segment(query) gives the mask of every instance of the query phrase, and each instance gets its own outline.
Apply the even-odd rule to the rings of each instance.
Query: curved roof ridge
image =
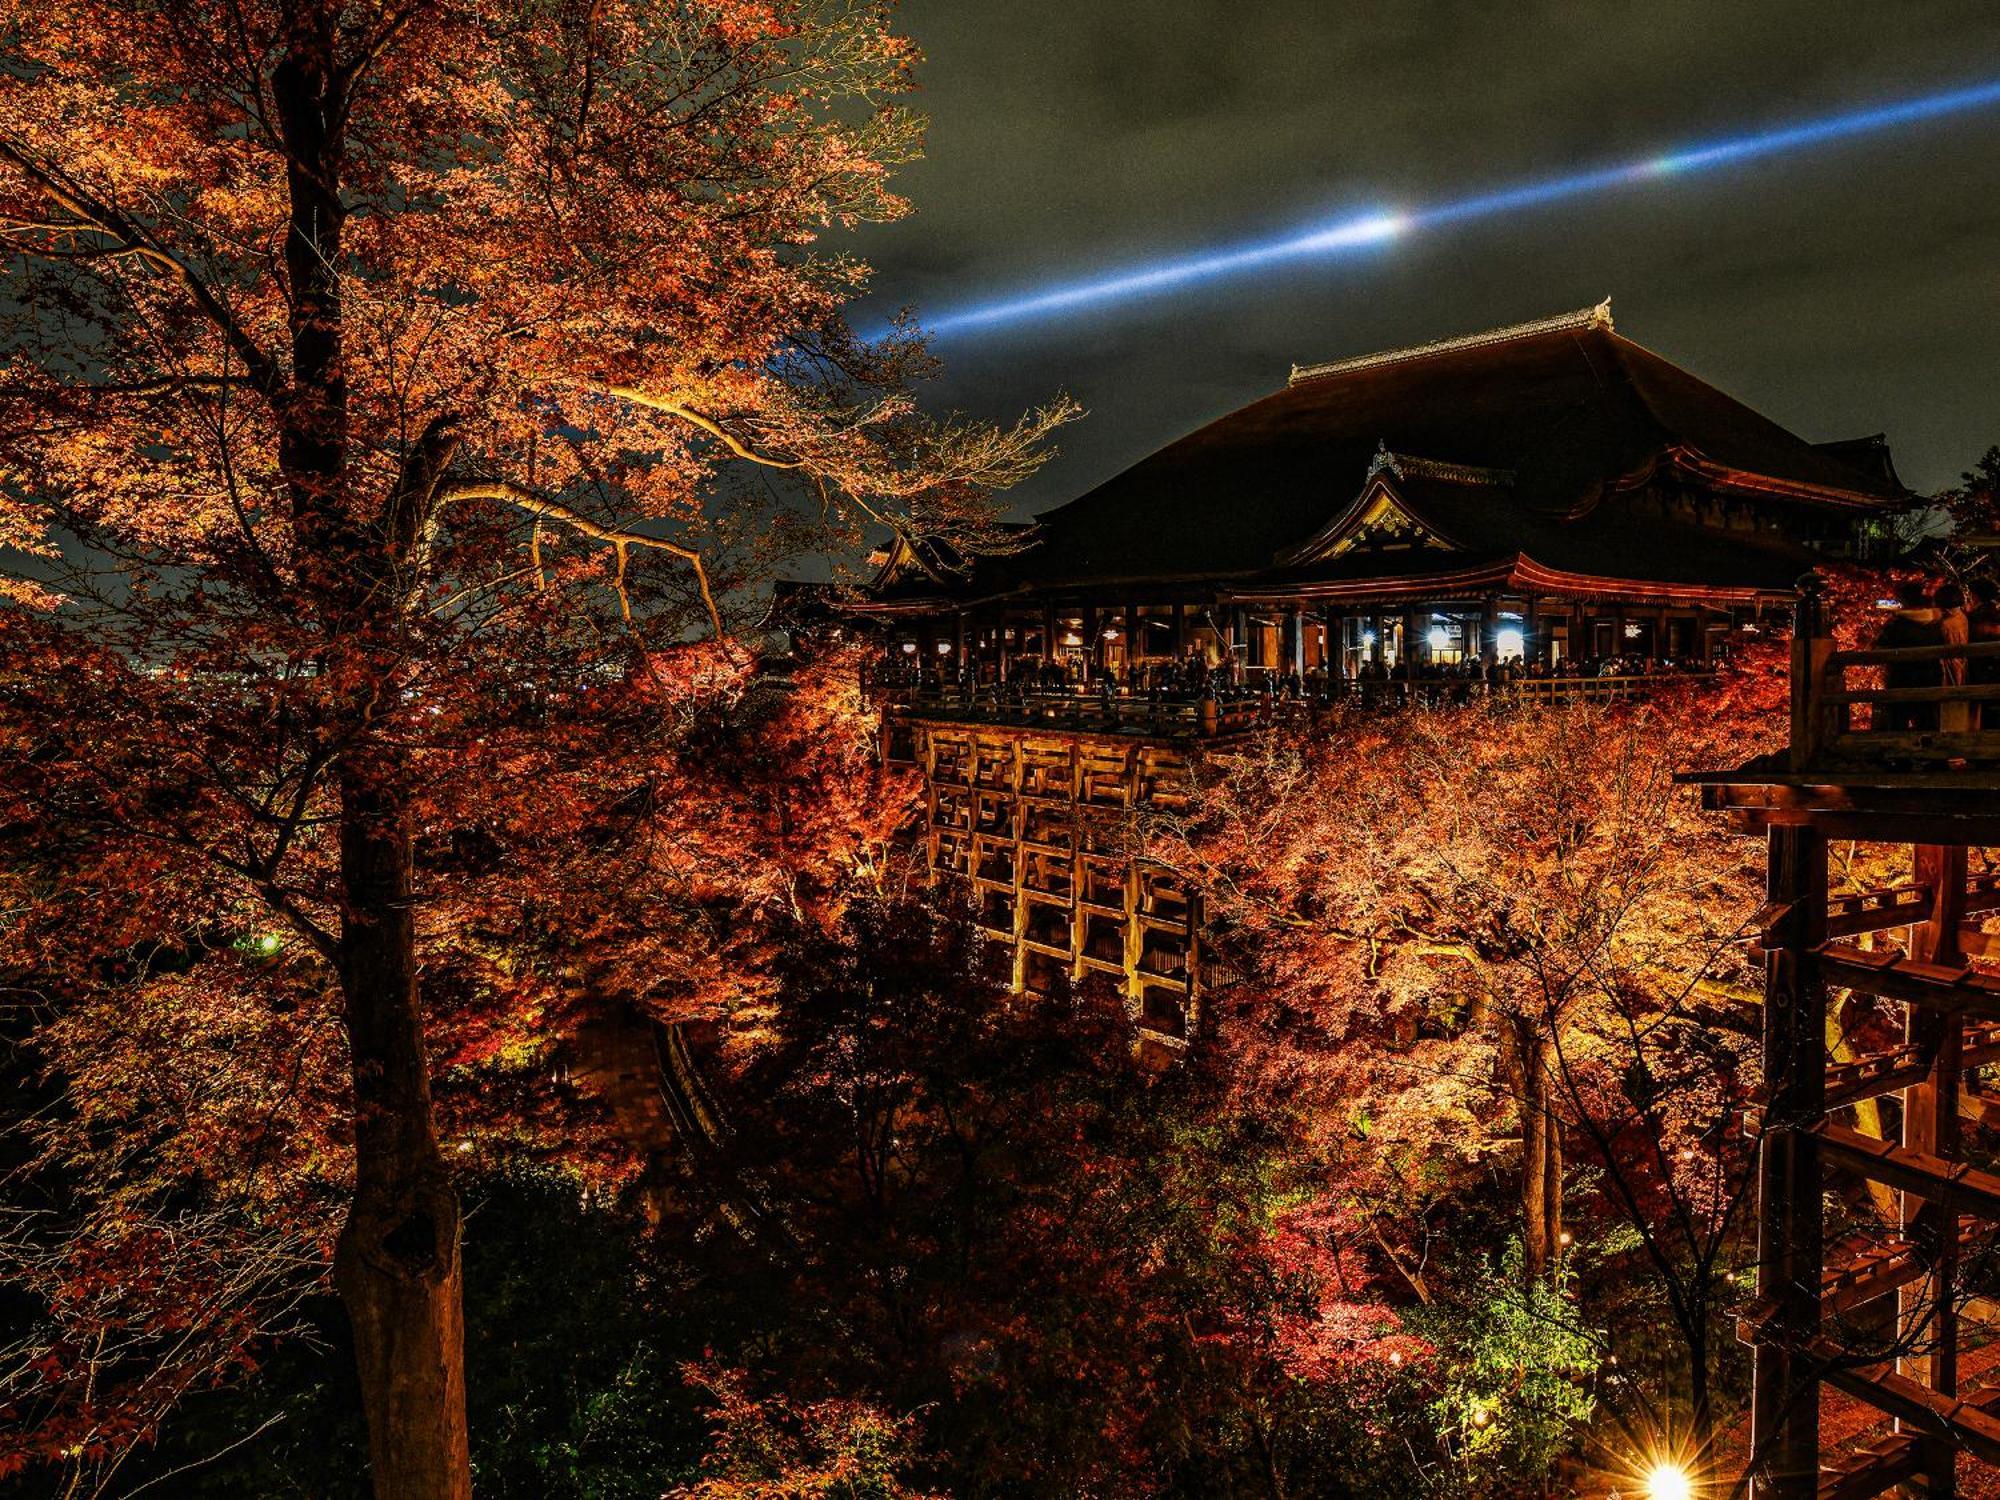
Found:
[[[1551,333],[1598,328],[1612,330],[1611,299],[1607,297],[1594,306],[1546,318],[1400,348],[1323,363],[1291,366],[1288,388],[1315,379]]]
[[[1470,485],[1511,486],[1517,477],[1512,469],[1488,467],[1448,462],[1390,450],[1385,439],[1381,440],[1367,470],[1363,483],[1385,472],[1400,478],[1418,478]]]

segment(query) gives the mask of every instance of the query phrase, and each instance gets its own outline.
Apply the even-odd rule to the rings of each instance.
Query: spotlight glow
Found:
[[[1374,210],[1275,238],[1192,253],[1091,278],[949,310],[926,323],[933,335],[990,328],[1123,301],[1292,261],[1350,256],[1375,249],[1410,233],[1547,205],[1608,189],[1641,185],[1898,127],[1913,125],[2000,105],[2000,79],[1867,108],[1820,116],[1794,125],[1701,142],[1627,163],[1603,166],[1536,182],[1512,185],[1405,212]]]
[[[1662,1462],[1653,1467],[1646,1476],[1646,1500],[1691,1500],[1694,1492],[1691,1476],[1680,1465],[1670,1462]]]

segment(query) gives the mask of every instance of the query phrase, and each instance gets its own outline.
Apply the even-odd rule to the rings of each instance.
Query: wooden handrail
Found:
[[[2000,657],[2000,640],[1919,646],[1870,648],[1832,653],[1827,664],[1830,668],[1863,665],[1885,665],[1901,663],[1920,663],[1963,658],[1983,659]]]

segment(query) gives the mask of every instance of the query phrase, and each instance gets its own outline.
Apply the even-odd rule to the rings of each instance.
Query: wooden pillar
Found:
[[[1813,1360],[1801,1347],[1817,1335],[1823,1265],[1821,1182],[1818,1140],[1811,1130],[1825,1114],[1825,992],[1809,954],[1825,939],[1827,888],[1826,836],[1814,827],[1774,826],[1768,833],[1767,896],[1780,911],[1768,945],[1762,1042],[1768,1101],[1758,1150],[1757,1300],[1773,1309],[1765,1337],[1755,1347],[1753,1374],[1751,1493],[1755,1500],[1816,1500],[1819,1483],[1819,1379]]]
[[[1186,658],[1188,643],[1187,619],[1188,605],[1176,603],[1173,607],[1173,654],[1176,662],[1182,662]]]
[[[1498,649],[1497,638],[1500,626],[1500,599],[1495,595],[1488,595],[1483,602],[1480,624],[1481,635],[1479,657],[1482,662],[1492,664],[1498,660]]]
[[[1538,610],[1539,600],[1532,594],[1524,599],[1522,619],[1522,666],[1535,662],[1542,647]]]
[[[1044,605],[1043,616],[1043,658],[1045,663],[1054,663],[1059,655],[1056,636],[1056,614],[1053,604]]]
[[[1898,1292],[1898,1371],[1940,1393],[1957,1393],[1958,1316],[1955,1301],[1960,1221],[1948,1204],[1903,1191],[1899,1196],[1902,1232],[1926,1266],[1925,1279]],[[1913,1003],[1907,1006],[1906,1040],[1929,1065],[1926,1079],[1903,1090],[1903,1147],[1951,1162],[1959,1158],[1959,1103],[1963,1032],[1962,1017]],[[1913,960],[1955,967],[1961,961],[1959,934],[1965,906],[1967,859],[1966,847],[1922,845],[1913,850],[1913,879],[1931,888],[1929,917],[1911,931],[1910,955]],[[1956,1495],[1954,1442],[1926,1435],[1922,1441],[1927,1500],[1945,1500]],[[1898,1429],[1928,1434],[1927,1428],[1898,1420]]]
[[[1406,608],[1402,614],[1402,675],[1406,680],[1415,681],[1422,639],[1419,611]]]
[[[1288,612],[1287,623],[1291,638],[1288,670],[1302,679],[1306,670],[1305,657],[1305,616],[1301,606],[1293,605]]]

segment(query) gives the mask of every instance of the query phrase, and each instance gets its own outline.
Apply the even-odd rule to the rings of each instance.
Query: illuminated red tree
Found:
[[[644,777],[607,800],[608,773],[671,716],[688,671],[656,654],[696,630],[723,631],[732,599],[792,545],[847,543],[872,522],[942,557],[1004,543],[983,494],[1029,471],[1058,409],[1004,431],[921,419],[907,391],[923,356],[907,339],[857,343],[838,315],[865,275],[852,259],[812,248],[825,229],[898,213],[885,176],[915,149],[915,123],[892,105],[913,58],[874,5],[712,3],[144,4],[7,5],[8,86],[0,95],[0,225],[12,263],[0,325],[0,420],[8,472],[0,537],[30,560],[10,573],[1,726],[23,957],[62,1018],[214,1008],[261,1036],[283,1085],[201,1118],[317,1124],[349,1168],[312,1151],[313,1131],[243,1138],[185,1173],[282,1204],[288,1171],[351,1183],[334,1268],[354,1325],[378,1493],[414,1497],[468,1493],[458,1281],[459,1211],[436,1122],[426,1021],[476,1010],[516,1014],[547,987],[508,954],[507,939],[563,903],[519,899],[526,869],[585,875],[577,854],[643,812]],[[133,1205],[173,1172],[131,1173]]]

